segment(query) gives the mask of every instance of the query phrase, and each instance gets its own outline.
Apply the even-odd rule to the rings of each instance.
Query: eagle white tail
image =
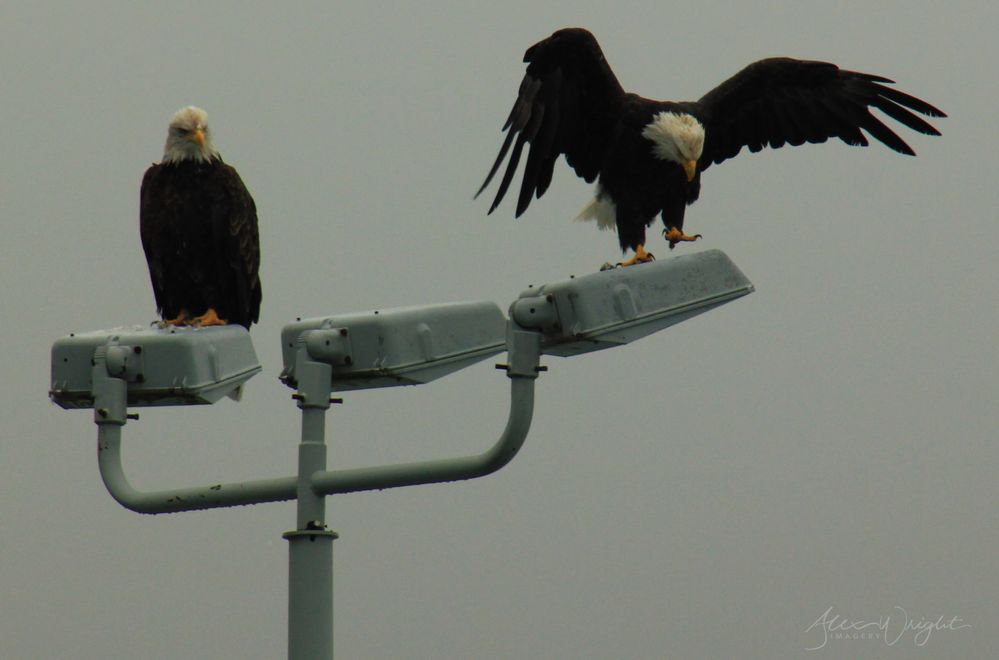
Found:
[[[610,199],[598,192],[590,202],[582,208],[574,220],[580,222],[595,221],[600,230],[616,230],[616,206]]]

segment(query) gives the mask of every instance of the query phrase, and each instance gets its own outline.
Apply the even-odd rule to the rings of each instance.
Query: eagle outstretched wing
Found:
[[[615,131],[625,93],[607,63],[597,42],[588,31],[580,29],[562,30],[530,47],[523,56],[528,67],[519,89],[518,96],[503,127],[507,134],[496,159],[476,197],[488,186],[509,152],[509,160],[489,213],[499,205],[507,191],[516,171],[525,144],[530,144],[516,211],[518,217],[525,211],[533,197],[541,197],[550,185],[556,158],[564,154],[569,165],[587,182],[591,182],[599,175],[602,160]]]
[[[941,135],[938,131],[911,111],[934,117],[946,117],[941,110],[917,98],[887,86],[894,81],[875,75],[843,70],[831,63],[783,58],[770,58],[753,63],[712,90],[691,106],[691,111],[705,126],[705,144],[699,167],[699,171],[737,155],[745,145],[754,153],[765,147],[778,148],[785,144],[821,143],[834,136],[851,145],[868,146],[863,131],[899,153],[915,155],[908,144],[869,111],[873,107],[915,131],[929,135]]]

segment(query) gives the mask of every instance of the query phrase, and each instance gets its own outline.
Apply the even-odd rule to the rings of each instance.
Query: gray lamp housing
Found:
[[[93,408],[93,367],[98,356],[106,363],[108,375],[127,381],[127,405],[132,406],[153,406],[210,404],[235,391],[250,378],[261,371],[248,331],[237,325],[201,328],[186,327],[166,328],[136,326],[73,334],[58,340],[52,346],[50,399],[65,409]]]
[[[295,372],[297,351],[301,345],[305,347],[311,359],[332,365],[332,390],[339,391],[426,383],[499,353],[505,350],[506,319],[498,306],[489,300],[408,307],[345,314],[301,320],[285,326],[281,334],[283,361],[282,382],[293,388],[299,387]]]
[[[752,292],[754,286],[721,250],[708,251],[675,257],[665,260],[605,271],[525,290],[510,308],[510,318],[520,326],[539,330],[543,333],[542,352],[549,355],[569,356],[625,344],[685,320]]]

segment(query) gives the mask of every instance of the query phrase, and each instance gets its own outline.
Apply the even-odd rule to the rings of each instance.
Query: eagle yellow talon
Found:
[[[664,238],[669,241],[669,248],[672,250],[678,242],[692,242],[703,237],[701,234],[687,235],[675,227],[671,227],[663,231]]]
[[[181,310],[175,318],[169,319],[164,319],[159,322],[159,326],[162,328],[171,327],[175,327],[187,325],[191,322],[191,318],[186,310]]]
[[[209,308],[205,313],[190,320],[190,324],[199,327],[226,325],[227,321],[220,318],[214,308]]]
[[[635,248],[635,256],[628,260],[619,263],[616,265],[623,267],[632,266],[641,263],[655,261],[654,255],[646,251],[644,245],[640,245]]]

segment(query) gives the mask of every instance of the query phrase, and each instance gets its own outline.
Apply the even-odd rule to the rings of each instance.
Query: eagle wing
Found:
[[[250,323],[258,321],[261,298],[261,288],[259,277],[260,252],[257,213],[254,200],[234,167],[220,162],[217,171],[217,184],[223,199],[212,207],[212,224],[216,233],[216,245],[222,246],[224,261],[220,260],[220,266],[229,270],[228,277],[234,277],[237,315],[247,328]]]
[[[162,235],[165,229],[165,223],[169,221],[159,211],[159,204],[151,198],[151,191],[157,188],[157,179],[161,170],[161,166],[154,164],[145,171],[140,190],[140,238],[147,262],[156,305],[158,310],[165,310],[167,303],[166,286],[163,260],[166,256],[160,248],[163,242]]]
[[[562,154],[580,177],[591,183],[598,175],[604,155],[612,141],[625,94],[606,61],[593,35],[581,28],[562,29],[527,50],[523,59],[528,65],[515,102],[503,128],[507,134],[496,159],[476,197],[488,186],[509,152],[509,160],[489,213],[497,207],[506,193],[515,173],[525,144],[530,144],[516,210],[518,217],[526,210],[533,196],[540,198],[550,185],[555,161]]]
[[[894,82],[881,76],[839,69],[831,63],[783,58],[770,58],[753,63],[709,92],[692,106],[692,111],[705,126],[705,143],[700,162],[699,170],[733,157],[746,145],[754,153],[766,146],[777,149],[785,144],[821,143],[834,136],[851,145],[868,146],[863,131],[899,153],[914,155],[914,151],[901,138],[869,111],[873,107],[915,131],[930,135],[939,135],[939,131],[911,111],[934,117],[946,117],[944,113],[926,102],[888,86]]]

